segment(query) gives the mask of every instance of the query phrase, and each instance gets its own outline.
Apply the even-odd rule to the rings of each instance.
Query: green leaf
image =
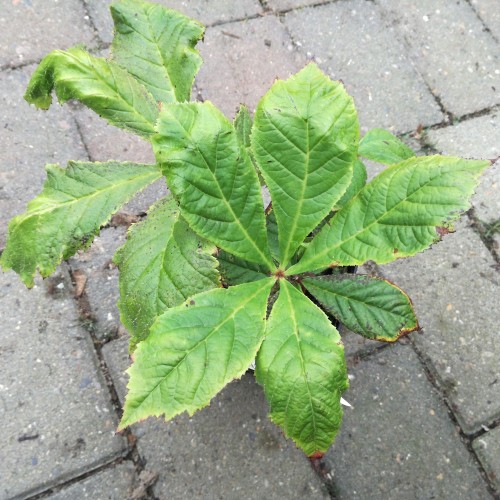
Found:
[[[208,404],[213,397],[230,381],[243,375],[254,358],[264,335],[267,300],[275,279],[266,279],[225,289],[216,289],[194,296],[183,305],[168,310],[156,320],[147,339],[137,346],[134,362],[129,371],[130,378],[123,416],[119,428],[123,428],[147,417],[164,415],[167,420],[185,411],[191,415]]]
[[[244,105],[240,105],[240,107],[234,121],[234,125],[238,138],[243,145],[247,148],[251,147],[251,142],[250,138],[252,125],[252,119],[249,112],[248,108]]]
[[[224,283],[228,285],[235,285],[255,281],[269,277],[268,271],[259,264],[251,263],[230,254],[222,250],[221,250],[217,257],[219,263],[221,275]]]
[[[339,209],[343,207],[349,201],[366,185],[367,178],[367,174],[365,165],[358,159],[354,163],[354,167],[353,176],[350,184],[347,190],[342,197],[337,203],[335,209]]]
[[[220,286],[216,259],[212,256],[216,248],[197,236],[179,216],[180,210],[172,196],[168,196],[153,206],[144,221],[131,226],[126,243],[115,254],[114,261],[119,267],[120,298],[118,304],[121,314],[121,321],[131,334],[131,351],[136,344],[147,337],[150,328],[157,316],[168,308],[178,305],[193,295]]]
[[[375,161],[385,165],[390,165],[399,163],[405,160],[416,156],[413,150],[412,150],[391,133],[383,129],[375,129],[369,130],[361,140],[359,144],[359,155],[367,159]]]
[[[40,195],[29,202],[26,212],[13,218],[9,224],[9,234],[7,244],[0,261],[4,270],[11,269],[17,272],[28,287],[33,287],[37,267],[42,276],[46,277],[53,273],[62,259],[68,258],[79,249],[89,246],[100,227],[106,223],[114,213],[136,193],[161,177],[161,173],[155,165],[144,165],[114,162],[102,163],[75,162],[70,161],[67,168],[63,169],[56,165],[47,165],[47,179]]]
[[[353,175],[353,163],[356,157],[359,128],[353,101],[340,82],[333,82],[313,64],[309,64],[300,72],[286,81],[277,81],[260,102],[257,108],[252,133],[252,147],[260,170],[269,188],[279,229],[280,259],[282,266],[286,267],[302,241],[331,210],[347,189]]]
[[[326,310],[352,331],[360,334],[367,338],[381,341],[392,342],[409,333],[419,328],[417,320],[410,299],[400,288],[385,280],[368,276],[343,274],[311,278],[305,278],[301,281],[307,289],[322,305]]]
[[[141,83],[114,62],[92,56],[82,49],[77,47],[65,51],[55,50],[44,58],[32,76],[25,95],[26,101],[42,109],[48,109],[52,102],[51,92],[54,88],[61,105],[70,99],[77,99],[104,118],[111,124],[130,131],[147,138],[154,133],[154,128],[158,114],[158,107],[154,98]]]
[[[286,273],[293,274],[336,266],[361,265],[370,259],[381,264],[418,253],[440,239],[441,234],[452,230],[451,222],[470,206],[469,199],[473,193],[481,173],[490,165],[490,161],[472,160],[439,156],[413,158],[388,168],[369,183],[327,223],[309,245],[299,263],[291,267]]]
[[[348,387],[348,381],[343,347],[339,334],[323,312],[298,290],[285,280],[280,280],[280,290],[278,299],[274,305],[269,318],[265,338],[257,357],[256,376],[259,383],[263,385],[266,397],[270,405],[271,419],[284,430],[286,436],[293,439],[300,448],[309,456],[316,456],[325,452],[332,443],[340,427],[343,413],[340,402],[341,393]]]
[[[158,133],[152,140],[157,159],[166,173],[170,189],[178,199],[183,215],[194,231],[228,252],[245,260],[266,266],[271,271],[275,269],[268,247],[261,190],[255,170],[231,123],[210,102],[166,105],[161,112],[158,124]]]
[[[167,102],[186,101],[190,99],[194,78],[202,62],[198,52],[194,47],[203,36],[204,28],[201,24],[173,10],[168,9],[160,5],[132,0],[123,0],[111,5],[111,12],[115,26],[115,34],[112,45],[113,59],[141,82],[151,93],[157,101]]]

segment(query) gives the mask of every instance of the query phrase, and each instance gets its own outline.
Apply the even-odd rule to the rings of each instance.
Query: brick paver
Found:
[[[113,460],[125,450],[125,441],[114,433],[118,421],[111,405],[108,390],[99,371],[93,347],[88,334],[81,326],[70,290],[71,283],[66,273],[62,271],[46,285],[39,282],[33,290],[27,291],[14,273],[0,274],[0,319],[2,326],[0,380],[0,419],[2,423],[2,434],[0,450],[0,497],[6,499],[38,492]]]
[[[204,42],[199,48],[204,62],[197,79],[197,85],[204,99],[212,100],[228,117],[233,117],[241,102],[251,109],[255,108],[259,100],[277,78],[286,78],[298,71],[305,64],[306,59],[293,50],[291,40],[279,19],[271,14],[264,17],[207,29]]]
[[[229,22],[235,20],[258,15],[262,13],[262,8],[258,0],[240,0],[236,1],[230,0],[162,0],[155,3],[162,4],[167,7],[176,10],[201,22],[206,25]],[[113,0],[83,0],[87,6],[91,18],[98,31],[100,38],[106,43],[110,43],[112,39],[113,22],[109,14],[109,6]]]
[[[482,464],[492,483],[497,490],[500,491],[500,428],[499,426],[473,441],[473,447],[477,454]]]
[[[428,0],[377,0],[387,13],[387,17],[404,37],[408,49],[408,53],[418,69],[427,81],[433,93],[439,97],[447,110],[458,116],[487,108],[500,103],[500,57],[498,44],[490,34],[483,29],[483,25],[466,1]]]
[[[284,21],[300,50],[317,61],[322,69],[335,79],[342,79],[348,92],[353,95],[358,112],[362,131],[375,127],[385,127],[397,132],[406,132],[414,129],[420,124],[428,125],[439,122],[444,118],[438,106],[420,75],[413,66],[411,61],[399,40],[397,31],[385,21],[378,6],[374,3],[363,0],[333,2],[327,5],[293,11],[285,15]]]
[[[87,499],[94,500],[98,499],[115,500],[122,500],[131,498],[134,491],[135,484],[137,484],[137,476],[134,464],[128,460],[113,467],[107,469],[59,491],[49,496],[49,500],[80,500]]]
[[[420,362],[410,345],[399,345],[384,349],[366,360],[350,368],[351,378],[351,387],[344,395],[354,407],[345,409],[343,427],[327,457],[332,469],[333,483],[339,499],[370,499],[391,500],[423,498],[451,498],[467,500],[489,498],[477,464],[469,454],[448,415],[439,395],[431,386]]]
[[[403,288],[412,299],[424,334],[413,337],[415,343],[428,360],[465,433],[473,433],[481,430],[481,425],[491,422],[500,417],[500,401],[497,384],[500,377],[500,366],[497,361],[500,355],[500,346],[498,342],[497,328],[500,323],[500,309],[491,307],[494,297],[500,297],[500,277],[494,269],[494,260],[476,233],[462,223],[455,234],[448,235],[430,250],[406,260],[401,260],[381,267],[383,274]]]
[[[80,0],[64,0],[64,8],[59,0],[31,0],[27,1],[15,0],[3,0],[0,15],[0,66],[10,65],[15,66],[39,60],[51,50],[68,48],[73,45],[84,43],[91,46],[96,42],[93,30]]]

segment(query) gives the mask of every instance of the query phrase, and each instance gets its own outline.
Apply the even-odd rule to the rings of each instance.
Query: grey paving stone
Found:
[[[481,19],[485,24],[491,32],[494,37],[500,42],[500,9],[497,0],[470,0],[471,5],[472,5]]]
[[[110,160],[129,161],[141,163],[156,163],[150,143],[138,137],[110,125],[89,109],[78,106],[74,113],[91,161],[106,161]],[[168,191],[163,179],[149,186],[130,201],[120,210],[134,214],[145,213],[154,202],[166,195]]]
[[[484,30],[481,22],[466,1],[426,0],[377,0],[387,13],[389,18],[398,28],[405,38],[410,56],[428,83],[433,93],[438,96],[447,110],[458,116],[487,108],[500,102],[500,50],[498,44],[489,33]]]
[[[445,235],[444,240],[427,251],[406,260],[403,259],[381,267],[382,273],[406,291],[413,301],[419,322],[424,331],[424,335],[416,335],[412,337],[419,350],[423,353],[449,401],[462,428],[467,433],[474,433],[500,416],[500,404],[498,384],[500,380],[500,346],[497,333],[500,322],[500,310],[497,305],[500,294],[500,273],[494,269],[495,263],[475,232],[463,224],[457,226],[457,233]]]
[[[206,25],[210,25],[216,23],[222,23],[257,15],[262,13],[262,9],[258,0],[240,0],[236,1],[228,0],[163,0],[155,2],[178,11],[201,22]],[[98,31],[100,38],[105,42],[109,44],[112,40],[113,23],[109,11],[109,6],[113,0],[84,0],[92,20]]]
[[[497,111],[491,114],[462,122],[456,125],[428,132],[428,139],[435,148],[445,154],[474,158],[493,159],[500,156],[500,116]],[[498,160],[493,166],[489,168],[483,176],[474,198],[474,206],[476,210],[476,215],[481,219],[488,222],[500,220],[500,164]]]
[[[3,35],[0,39],[0,66],[9,65],[16,65],[39,60],[50,51],[56,49],[64,49],[76,44],[83,44],[92,45],[95,39],[93,30],[80,0],[64,0],[64,6],[57,0],[3,0],[0,15],[0,31]]]
[[[7,229],[7,222],[11,217],[24,211],[28,201],[38,194],[46,177],[44,166],[48,163],[60,163],[63,167],[69,159],[87,159],[85,150],[81,142],[73,120],[67,108],[56,105],[45,112],[37,111],[33,106],[29,106],[22,98],[34,66],[0,73],[0,126],[2,133],[0,159],[0,212],[1,216],[0,233],[0,248],[4,246]]]
[[[114,434],[117,423],[107,388],[100,376],[92,344],[86,331],[81,328],[70,289],[71,285],[67,273],[62,272],[57,276],[42,283],[38,280],[34,289],[27,291],[13,273],[0,274],[0,319],[2,326],[0,354],[0,420],[3,424],[0,451],[0,498],[11,498],[17,495],[21,498],[62,482],[112,460],[124,451],[125,445],[123,438]]]
[[[363,357],[380,348],[385,347],[385,344],[375,341],[366,339],[360,335],[359,335],[348,330],[345,326],[341,325],[339,331],[341,335],[345,350],[345,354],[347,358],[355,358],[355,359]]]
[[[280,432],[266,417],[268,411],[261,388],[256,384],[252,375],[247,374],[240,380],[232,383],[214,399],[209,407],[194,415],[191,419],[183,414],[167,424],[160,419],[149,419],[131,429],[137,437],[138,450],[150,470],[160,475],[153,491],[159,498],[180,499],[188,498],[225,499],[278,499],[329,498],[307,460],[293,444],[285,440]],[[126,337],[105,345],[103,352],[120,397],[124,396],[125,370],[129,365]]]
[[[293,47],[285,28],[278,18],[272,15],[260,18],[207,29],[204,42],[200,49],[204,62],[197,79],[197,86],[204,99],[212,100],[229,117],[233,117],[240,103],[245,103],[252,111],[262,96],[270,87],[276,78],[286,78],[295,73],[305,65],[306,61]]]
[[[72,269],[77,269],[85,275],[86,279],[85,291],[91,315],[95,321],[93,328],[97,337],[101,340],[109,338],[117,334],[121,325],[119,311],[117,305],[119,294],[118,278],[119,272],[112,262],[112,258],[116,250],[125,243],[126,235],[126,228],[122,226],[105,228],[101,231],[100,236],[96,237],[89,250],[76,254],[69,262]]]
[[[494,488],[500,493],[500,427],[497,427],[478,438],[473,441],[472,445],[478,456]]]
[[[326,3],[332,0],[267,0],[267,6],[271,9],[275,11],[285,11],[306,6],[317,5],[322,3]]]
[[[420,124],[432,124],[441,121],[443,117],[436,103],[419,74],[415,70],[402,45],[398,41],[394,28],[385,24],[377,5],[363,0],[333,2],[328,5],[289,12],[284,18],[294,40],[310,58],[314,58],[321,68],[333,78],[342,80],[348,92],[354,97],[362,131],[375,127],[384,127],[396,132],[406,132],[414,129]]]
[[[475,461],[462,442],[439,396],[428,381],[420,363],[411,346],[399,344],[382,350],[350,369],[352,376],[351,387],[344,395],[354,407],[345,409],[343,426],[334,445],[325,457],[332,467],[331,471],[339,499],[380,499],[386,500],[448,498],[469,500],[490,498]]]
[[[78,500],[82,499],[103,500],[123,500],[131,497],[137,478],[134,464],[129,461],[124,461],[116,466],[95,474],[85,479],[59,491],[47,497],[51,500]]]

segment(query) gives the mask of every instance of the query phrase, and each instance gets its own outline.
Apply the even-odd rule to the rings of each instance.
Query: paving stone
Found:
[[[471,4],[474,8],[479,16],[491,32],[494,37],[500,42],[500,9],[497,0],[471,0]]]
[[[257,15],[262,13],[262,9],[258,0],[240,0],[236,1],[230,0],[164,0],[155,2],[180,12],[201,22],[205,25],[210,25],[216,23],[224,23]],[[113,23],[109,11],[109,6],[113,0],[84,0],[92,20],[98,31],[101,39],[109,44],[112,40]]]
[[[70,259],[70,265],[73,270],[78,270],[84,274],[86,278],[85,292],[91,315],[95,322],[93,328],[98,339],[103,340],[117,335],[121,325],[117,302],[119,297],[118,270],[112,262],[112,258],[116,250],[124,244],[126,239],[126,226],[103,228],[99,236],[95,238],[89,250],[85,252],[80,252]]]
[[[64,49],[76,44],[83,44],[92,45],[95,39],[94,32],[85,13],[83,6],[79,0],[64,0],[64,9],[58,0],[4,0],[0,14],[0,31],[3,35],[0,39],[0,66],[9,65],[15,65],[37,61],[53,49]]]
[[[275,11],[285,11],[306,6],[316,5],[329,2],[332,0],[267,0],[267,6],[271,9]]]
[[[111,160],[128,161],[142,163],[155,163],[155,158],[150,143],[132,134],[112,126],[89,109],[79,106],[75,111],[75,117],[77,121],[91,161],[106,161]],[[134,214],[146,213],[151,205],[168,193],[165,181],[162,179],[149,186],[137,195],[120,210]]]
[[[167,424],[160,419],[149,419],[132,427],[137,438],[138,450],[150,470],[160,474],[154,490],[158,498],[180,499],[188,498],[225,499],[278,499],[329,498],[322,484],[310,467],[308,461],[292,443],[285,440],[280,432],[266,417],[268,410],[261,388],[255,383],[253,375],[247,374],[241,380],[233,382],[214,399],[209,407],[190,418],[183,414]],[[125,392],[125,370],[129,365],[126,337],[105,345],[102,350],[121,399]]]
[[[0,155],[0,212],[1,216],[0,233],[0,248],[4,246],[7,229],[7,221],[15,215],[23,212],[28,201],[39,193],[46,177],[44,166],[48,163],[60,163],[63,167],[69,159],[86,159],[86,153],[68,109],[55,105],[45,112],[37,111],[33,106],[29,106],[22,98],[34,66],[17,70],[5,71],[0,74],[0,100],[1,104],[0,125],[2,132],[2,149]]]
[[[60,491],[47,497],[51,500],[79,500],[83,499],[102,500],[122,500],[131,497],[136,481],[136,473],[134,464],[129,461],[124,461],[116,466],[95,474]]]
[[[500,116],[498,112],[462,122],[456,125],[428,132],[428,140],[435,148],[444,154],[461,156],[470,158],[489,159],[498,158],[500,154]],[[484,221],[490,222],[500,220],[500,162],[498,161],[487,170],[483,176],[474,198],[474,206],[478,217]]]
[[[472,445],[477,454],[479,459],[492,483],[493,487],[500,493],[500,427],[497,427],[474,440]]]
[[[285,28],[278,18],[272,15],[260,18],[207,29],[204,41],[200,48],[204,63],[197,78],[197,86],[204,99],[212,100],[228,117],[233,117],[240,103],[245,103],[252,111],[262,96],[270,87],[276,78],[286,78],[295,73],[305,65],[306,59],[294,49]]]
[[[489,33],[484,30],[481,22],[469,5],[463,0],[451,2],[444,0],[421,0],[417,3],[413,0],[377,0],[386,11],[389,18],[404,36],[411,58],[428,83],[433,93],[438,96],[446,109],[455,115],[459,116],[490,107],[500,102],[500,50],[498,44]]]
[[[314,58],[321,68],[333,78],[342,80],[348,92],[354,97],[360,121],[362,131],[375,127],[383,127],[398,132],[405,132],[416,129],[419,124],[429,125],[441,121],[443,117],[436,102],[405,52],[403,45],[399,43],[394,28],[386,25],[376,4],[362,0],[336,2],[323,6],[290,12],[283,18],[294,40],[310,58]]]
[[[462,442],[439,396],[428,381],[418,358],[410,345],[400,344],[386,348],[351,368],[351,386],[344,396],[354,407],[345,409],[343,426],[334,445],[326,455],[336,488],[337,499],[381,499],[385,500],[445,498],[482,500],[490,498],[479,471],[477,464]]]
[[[500,294],[500,273],[495,270],[495,262],[475,232],[463,223],[457,226],[457,232],[445,236],[443,241],[428,250],[409,259],[403,259],[380,267],[382,273],[401,287],[412,299],[424,334],[411,337],[426,359],[449,401],[464,432],[471,434],[481,429],[482,424],[489,424],[500,416],[499,382],[500,378],[500,346],[497,333],[500,322],[500,310],[497,305]]]
[[[92,343],[86,331],[81,327],[70,289],[71,285],[67,273],[61,271],[57,276],[43,283],[39,281],[31,291],[26,290],[13,273],[0,274],[0,320],[2,324],[0,355],[0,420],[2,424],[2,443],[0,447],[0,498],[10,498],[35,493],[93,469],[114,459],[124,451],[125,444],[123,438],[114,435],[117,422],[107,388],[99,374]]]

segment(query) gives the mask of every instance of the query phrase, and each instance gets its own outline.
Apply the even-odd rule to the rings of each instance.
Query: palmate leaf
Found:
[[[77,99],[112,124],[148,138],[153,133],[158,113],[158,105],[147,89],[125,70],[112,61],[92,56],[83,49],[76,47],[67,51],[55,50],[45,57],[32,75],[25,96],[28,102],[42,109],[48,109],[52,102],[51,94],[54,89],[61,105],[69,99]]]
[[[118,303],[121,315],[121,320],[131,334],[130,351],[134,350],[137,343],[147,337],[150,328],[157,316],[168,308],[178,305],[195,294],[220,286],[216,260],[213,256],[216,248],[195,234],[180,216],[180,210],[172,196],[168,196],[152,207],[145,221],[130,226],[126,244],[118,250],[114,257],[114,261],[119,267],[120,298]]]
[[[111,5],[111,12],[115,27],[115,34],[112,45],[113,59],[141,82],[159,102],[189,101],[194,78],[201,64],[201,58],[194,47],[203,36],[204,28],[200,23],[177,12],[156,4],[133,0],[122,0]]]
[[[263,385],[270,408],[271,419],[284,430],[286,436],[293,439],[300,448],[309,456],[317,456],[323,454],[332,443],[340,427],[343,413],[340,402],[341,393],[348,387],[344,350],[339,334],[324,313],[306,297],[285,280],[280,280],[280,292],[269,317],[265,339],[257,356],[256,375],[258,382]]]
[[[398,258],[410,256],[424,250],[439,239],[443,228],[447,231],[451,230],[451,222],[470,206],[469,199],[473,192],[482,171],[490,165],[490,161],[470,160],[439,156],[413,158],[388,168],[369,183],[327,223],[309,245],[300,261],[287,270],[288,275],[321,269],[331,266],[361,265],[370,259],[380,264],[390,262]]]
[[[178,199],[183,215],[194,231],[228,252],[245,260],[264,265],[270,272],[275,268],[268,247],[261,190],[255,170],[231,123],[209,102],[165,105],[159,116],[158,132],[152,140],[157,160],[164,170],[171,190]]]
[[[385,165],[390,165],[399,163],[410,158],[415,157],[415,153],[399,139],[389,132],[383,129],[376,128],[369,131],[365,135],[361,140],[359,144],[359,155],[367,159],[375,161]]]
[[[392,342],[409,333],[419,328],[410,299],[401,289],[386,280],[362,275],[339,274],[335,275],[303,279],[302,283],[326,310],[339,320],[350,330],[360,334],[367,338],[381,341]]]
[[[260,170],[269,188],[279,229],[280,259],[282,266],[286,267],[302,241],[331,210],[346,190],[352,178],[354,161],[356,157],[359,128],[353,101],[340,82],[333,82],[312,63],[287,81],[277,81],[260,102],[257,108],[252,133],[252,147]]]
[[[47,179],[40,195],[29,202],[26,212],[13,218],[10,222],[7,244],[0,261],[4,270],[11,269],[17,272],[28,287],[33,287],[37,267],[42,276],[46,277],[53,273],[60,262],[74,254],[77,250],[89,246],[101,226],[105,224],[115,212],[135,194],[161,177],[161,172],[157,166],[115,162],[101,163],[77,162],[70,161],[67,168],[63,169],[56,165],[47,165]]]
[[[183,305],[168,310],[156,320],[147,339],[137,346],[134,363],[129,370],[130,379],[123,417],[120,424],[121,429],[149,416],[160,416],[164,413],[166,420],[185,411],[191,414],[207,405],[210,401],[228,382],[243,375],[256,355],[264,335],[267,300],[275,279],[268,278],[262,280],[225,289],[212,290],[194,296]]]

